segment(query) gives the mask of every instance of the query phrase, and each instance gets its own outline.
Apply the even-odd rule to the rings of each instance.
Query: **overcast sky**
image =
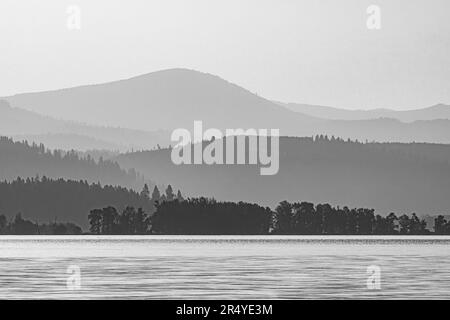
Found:
[[[0,96],[111,81],[168,68],[183,67],[215,74],[270,99],[283,101],[335,106],[352,109],[364,109],[380,107],[407,109],[429,106],[440,102],[450,104],[450,1],[444,0],[186,0],[0,0]],[[376,3],[381,9],[381,30],[369,30],[366,25],[367,7]],[[81,10],[81,30],[67,29],[68,5],[77,5]]]

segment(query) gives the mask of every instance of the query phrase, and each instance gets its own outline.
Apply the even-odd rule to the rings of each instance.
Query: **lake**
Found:
[[[419,237],[350,236],[75,236],[0,236],[0,299],[199,299],[344,299],[353,298],[376,299],[440,299],[450,299],[450,237],[423,236]]]

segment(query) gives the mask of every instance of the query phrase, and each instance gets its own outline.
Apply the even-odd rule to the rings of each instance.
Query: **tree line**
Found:
[[[127,206],[120,215],[114,207],[107,207],[103,209],[95,209],[90,212],[88,216],[90,226],[89,231],[93,234],[150,234],[150,215],[143,210],[142,207],[137,210],[133,207]],[[56,222],[40,223],[23,218],[22,213],[18,213],[9,220],[4,214],[0,214],[0,235],[78,235],[83,233],[82,228],[74,223]],[[167,187],[164,194],[161,194],[157,186],[155,186],[151,195],[147,184],[143,188],[139,196],[146,199],[152,203],[172,201],[182,202],[184,200],[179,190],[175,196],[171,185]],[[47,181],[46,178],[42,181]]]
[[[394,212],[384,217],[378,214],[372,209],[358,208],[360,209],[354,209],[334,207],[328,204],[319,204],[315,206],[310,202],[292,203],[283,200],[277,207],[273,216],[274,233],[283,234],[301,234],[314,235],[318,234],[335,235],[394,235],[398,234],[405,235],[420,235],[429,234],[425,220],[420,220],[414,212],[411,216],[404,214],[398,217]]]
[[[152,233],[152,223],[151,214],[144,211],[141,207],[137,209],[132,206],[128,206],[120,213],[115,207],[109,206],[104,208],[91,210],[88,216],[90,226],[89,231],[90,233],[100,235],[128,235],[132,234],[139,235],[148,234]],[[157,207],[171,203],[184,203],[184,199],[179,189],[176,195],[175,195],[170,184],[162,195],[156,185],[150,197],[148,186],[146,184],[141,193],[142,197],[150,198],[155,205]]]
[[[82,234],[82,229],[77,225],[73,223],[63,223],[53,222],[45,224],[40,224],[24,219],[20,213],[14,216],[14,218],[9,221],[5,215],[0,215],[0,235],[77,235]]]
[[[92,210],[89,215],[90,227],[90,232],[94,234],[136,234],[199,235],[266,235],[270,234],[283,235],[425,235],[429,234],[450,235],[450,222],[441,215],[435,219],[434,232],[428,229],[425,220],[421,219],[414,213],[410,216],[405,214],[399,216],[394,213],[384,216],[375,213],[374,209],[354,209],[334,207],[328,204],[321,204],[315,205],[308,202],[300,202],[292,203],[284,201],[279,204],[274,211],[267,207],[243,202],[219,202],[213,199],[202,198],[178,199],[174,198],[170,201],[160,201],[155,204],[157,210],[151,215],[138,208],[128,207],[120,213],[113,207]]]
[[[141,208],[148,214],[152,214],[155,210],[155,203],[174,199],[183,200],[180,190],[176,194],[170,185],[166,188],[165,192],[160,192],[156,185],[151,194],[149,187],[146,183],[140,192],[118,186],[102,185],[98,183],[90,184],[86,181],[77,181],[60,179],[54,180],[46,177],[26,178],[28,179],[18,178],[13,181],[0,181],[0,214],[12,218],[20,212],[22,217],[32,218],[36,224],[43,222],[70,221],[86,229],[89,225],[86,217],[93,208],[100,208],[111,206],[121,210],[129,206]]]

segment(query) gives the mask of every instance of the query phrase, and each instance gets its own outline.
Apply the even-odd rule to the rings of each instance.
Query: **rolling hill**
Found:
[[[315,120],[313,118],[294,113],[254,94],[238,86],[212,75],[184,69],[173,69],[148,74],[125,80],[103,84],[79,87],[39,93],[22,94],[5,98],[13,105],[56,117],[89,123],[130,128],[151,131],[160,129],[167,130],[181,127],[192,126],[193,120],[201,120],[208,126],[220,128],[251,127],[263,128],[295,126],[296,123]]]

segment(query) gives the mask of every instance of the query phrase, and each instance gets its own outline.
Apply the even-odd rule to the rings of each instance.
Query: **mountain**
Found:
[[[53,149],[71,150],[72,149],[83,151],[91,149],[101,149],[127,151],[133,149],[150,149],[155,147],[159,144],[167,146],[169,143],[169,133],[160,131],[149,132],[119,128],[109,127],[92,126],[70,121],[59,120],[48,116],[44,116],[37,113],[19,108],[13,107],[5,100],[0,100],[0,135],[13,137],[17,140],[25,140],[39,144],[42,143]]]
[[[124,80],[103,84],[78,87],[67,89],[37,93],[22,94],[4,98],[16,106],[57,117],[83,122],[145,130],[171,130],[175,128],[192,126],[194,120],[202,120],[206,126],[221,128],[281,128],[291,129],[304,121],[314,122],[314,118],[294,113],[272,102],[258,96],[238,86],[213,75],[185,69],[172,69],[152,73]]]
[[[354,139],[361,141],[390,142],[398,142],[409,143],[413,142],[450,144],[450,120],[422,120],[409,123],[405,123],[395,119],[384,118],[376,119],[355,121],[347,120],[330,120],[322,127],[320,127],[320,133],[327,134],[331,136]]]
[[[24,178],[33,178],[37,176],[52,178],[60,178],[86,181],[90,183],[95,183],[99,182],[103,184],[114,185],[118,185],[129,188],[133,188],[140,191],[145,183],[151,184],[151,182],[145,179],[134,170],[124,170],[116,163],[112,161],[99,160],[97,161],[90,157],[81,157],[75,152],[64,153],[60,151],[47,151],[44,145],[30,145],[24,142],[15,142],[11,139],[4,137],[0,137],[0,180],[12,181],[18,177]]]
[[[411,122],[425,120],[439,120],[443,119],[450,120],[450,105],[440,104],[421,109],[400,111],[388,109],[356,110],[349,110],[323,106],[292,103],[278,103],[293,111],[324,119],[337,120],[365,120],[383,118],[397,119],[403,122]]]
[[[261,176],[258,166],[252,165],[174,165],[171,160],[169,149],[129,153],[120,155],[114,159],[124,168],[133,168],[148,176],[158,183],[173,183],[188,196],[202,195],[215,197],[219,200],[256,202],[261,205],[274,207],[280,200],[301,201],[309,201],[315,203],[328,203],[338,206],[362,207],[373,208],[382,213],[388,213],[392,211],[399,213],[435,214],[448,213],[450,209],[450,145],[438,145],[374,143],[359,143],[340,140],[282,137],[280,141],[280,161],[278,174],[273,176]]]
[[[64,119],[104,126],[116,126],[138,130],[150,131],[163,130],[167,134],[161,138],[169,139],[169,132],[177,127],[192,130],[194,120],[202,120],[205,128],[210,127],[221,129],[232,128],[278,128],[283,136],[310,136],[323,133],[347,138],[372,141],[423,142],[450,143],[450,120],[423,120],[407,123],[386,119],[376,119],[355,121],[322,119],[290,110],[286,107],[258,96],[239,86],[213,75],[185,69],[171,69],[151,73],[129,79],[102,84],[84,86],[53,91],[22,94],[4,98],[14,106]],[[105,140],[103,136],[93,134],[92,137]],[[115,142],[127,140],[122,137]],[[139,145],[136,140],[128,140]]]

